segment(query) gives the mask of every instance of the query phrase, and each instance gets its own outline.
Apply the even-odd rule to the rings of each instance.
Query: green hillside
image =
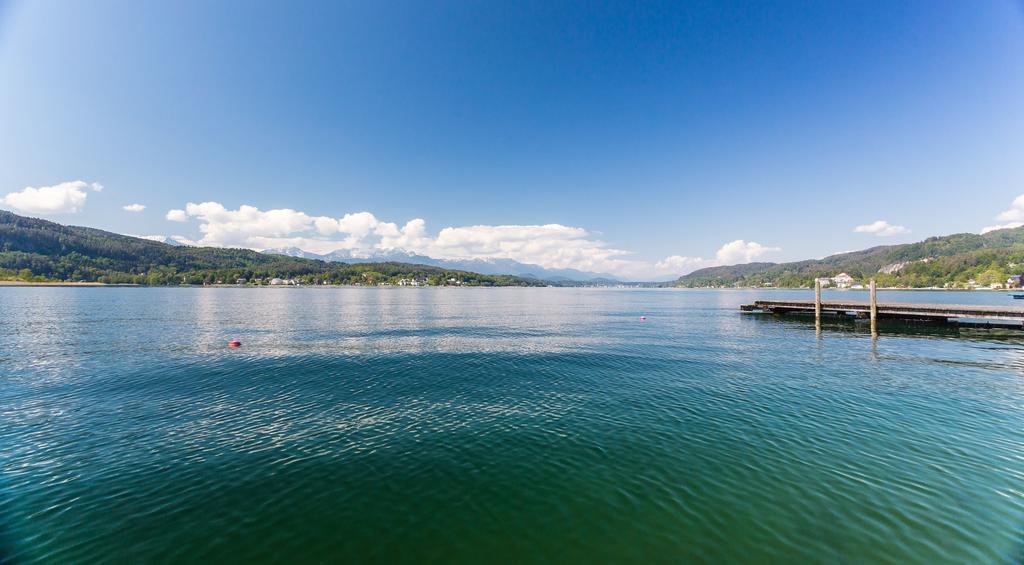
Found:
[[[820,260],[808,260],[781,264],[763,263],[705,268],[679,278],[674,285],[686,287],[771,285],[786,287],[812,286],[815,277],[829,277],[844,271],[860,281],[874,277],[881,286],[915,288],[940,286],[965,287],[971,279],[982,285],[1005,281],[1009,275],[1016,275],[1024,271],[1024,228],[998,230],[982,235],[965,233],[929,238],[918,243],[874,247],[866,250],[833,255]]]
[[[324,282],[332,284],[372,284],[394,282],[403,278],[427,279],[432,284],[446,284],[450,278],[471,286],[530,286],[542,284],[534,280],[502,275],[486,275],[422,265],[388,262],[355,265],[258,253],[253,250],[176,246],[84,227],[68,226],[0,211],[0,280],[45,281],[79,281],[159,285],[233,283],[239,279],[293,278],[305,283]]]

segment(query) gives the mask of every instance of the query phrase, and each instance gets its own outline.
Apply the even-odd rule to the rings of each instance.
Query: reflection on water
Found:
[[[876,340],[867,324],[740,315],[737,305],[770,295],[804,297],[792,292],[552,289],[190,289],[0,288],[0,561],[418,561],[616,561],[1012,562],[1021,558],[1024,495],[1024,339],[1020,333],[880,323]],[[997,294],[899,293],[898,301],[995,301]],[[244,342],[240,350],[225,347],[230,338]]]

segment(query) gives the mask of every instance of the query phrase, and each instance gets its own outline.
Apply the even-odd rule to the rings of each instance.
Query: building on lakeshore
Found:
[[[838,288],[845,289],[849,288],[856,282],[855,279],[848,274],[844,272],[831,278],[831,282]]]

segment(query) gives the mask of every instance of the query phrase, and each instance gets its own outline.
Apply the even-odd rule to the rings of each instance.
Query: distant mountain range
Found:
[[[294,247],[263,250],[264,253],[353,264],[383,262],[399,262],[426,265],[492,275],[510,275],[553,282],[582,282],[604,284],[621,282],[621,279],[609,274],[588,272],[572,269],[550,269],[509,259],[474,259],[454,260],[438,259],[397,250],[386,252],[378,252],[366,257],[353,256],[349,251],[341,250],[326,254],[317,254]]]
[[[724,286],[751,286],[770,285],[788,287],[811,286],[817,277],[829,277],[844,272],[859,280],[874,278],[883,286],[912,288],[940,286],[969,287],[971,282],[982,286],[1005,283],[1009,275],[1017,275],[1024,271],[1024,227],[994,231],[982,235],[966,233],[930,238],[916,243],[873,247],[865,250],[836,254],[822,259],[783,263],[754,263],[701,269],[679,278],[673,286],[689,287]]]

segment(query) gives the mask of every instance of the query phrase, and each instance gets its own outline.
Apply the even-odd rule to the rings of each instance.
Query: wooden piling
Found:
[[[877,304],[876,281],[873,279],[871,279],[869,288],[870,310],[870,319],[873,326],[875,322],[877,317]]]
[[[821,315],[821,283],[820,278],[815,278],[815,320],[820,323]]]
[[[869,287],[870,303],[870,321],[871,331],[873,335],[876,333],[877,305],[876,283],[875,279],[871,279]]]

